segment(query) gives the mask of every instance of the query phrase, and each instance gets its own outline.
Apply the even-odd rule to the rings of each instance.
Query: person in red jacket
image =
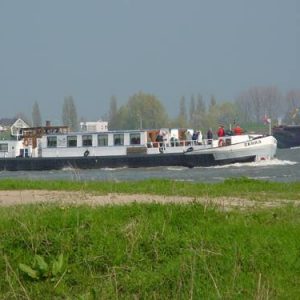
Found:
[[[218,133],[218,137],[224,137],[225,136],[225,132],[224,127],[225,126],[221,125],[218,130],[217,135]]]
[[[233,130],[234,134],[237,135],[241,135],[243,132],[242,128],[237,124],[235,128]]]

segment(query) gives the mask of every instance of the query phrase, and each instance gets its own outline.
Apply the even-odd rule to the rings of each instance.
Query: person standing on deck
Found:
[[[243,132],[242,128],[237,124],[235,128],[233,130],[234,134],[237,135],[241,135]]]
[[[210,144],[208,145],[212,144],[213,137],[213,133],[211,128],[209,128],[209,130],[207,132],[207,144]]]
[[[217,135],[218,133],[218,137],[224,137],[225,136],[225,132],[224,127],[225,126],[221,125],[218,130]]]

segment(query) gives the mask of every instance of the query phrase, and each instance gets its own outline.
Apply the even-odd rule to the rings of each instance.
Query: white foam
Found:
[[[186,168],[180,167],[167,167],[167,170],[170,171],[181,171],[186,170]]]
[[[174,181],[181,182],[193,182],[196,180],[190,179],[174,179]]]
[[[112,168],[107,167],[105,168],[100,168],[101,171],[117,171],[125,169],[127,169],[127,167]]]
[[[70,167],[65,167],[60,170],[65,171],[69,171],[67,172],[72,171],[72,172],[76,171],[76,168]],[[49,171],[52,172],[54,171]]]
[[[237,163],[219,166],[207,167],[210,168],[217,168],[215,169],[222,168],[230,168],[234,167],[238,168],[243,167],[260,167],[273,166],[277,166],[294,165],[298,163],[298,162],[291,161],[285,160],[273,159],[271,160],[263,160],[254,162],[244,163]]]

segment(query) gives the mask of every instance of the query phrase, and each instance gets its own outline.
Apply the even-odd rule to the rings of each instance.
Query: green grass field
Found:
[[[130,205],[97,207],[79,206],[47,205],[43,204],[9,207],[0,207],[0,271],[2,275],[0,281],[0,299],[300,299],[300,208],[296,206],[286,206],[275,209],[261,209],[221,211],[216,207],[209,207],[194,203],[186,205],[162,204],[141,204],[135,203]],[[88,183],[68,182],[42,182],[5,180],[0,182],[0,189],[35,189],[80,190],[102,194],[110,192],[127,193],[143,193],[173,195],[207,196],[211,197],[228,196],[247,197],[247,199],[299,199],[300,183],[284,184],[256,181],[245,178],[241,180],[229,180],[219,184],[195,184],[179,182],[150,180],[137,183],[92,182]]]

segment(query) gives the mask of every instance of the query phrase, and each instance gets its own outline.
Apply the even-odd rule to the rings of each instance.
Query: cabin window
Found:
[[[98,135],[98,146],[108,146],[108,135],[106,134],[102,134]]]
[[[0,145],[0,151],[3,152],[8,152],[8,144],[7,143],[3,144],[5,143],[1,144]]]
[[[82,138],[82,145],[85,146],[92,146],[92,135],[83,135]]]
[[[67,146],[70,147],[77,147],[77,136],[68,136],[67,139]]]
[[[130,144],[133,145],[137,145],[141,144],[141,142],[140,133],[130,133]]]
[[[57,137],[55,136],[48,136],[47,139],[47,147],[49,148],[53,148],[57,147]]]
[[[124,134],[114,134],[114,145],[124,145]]]

